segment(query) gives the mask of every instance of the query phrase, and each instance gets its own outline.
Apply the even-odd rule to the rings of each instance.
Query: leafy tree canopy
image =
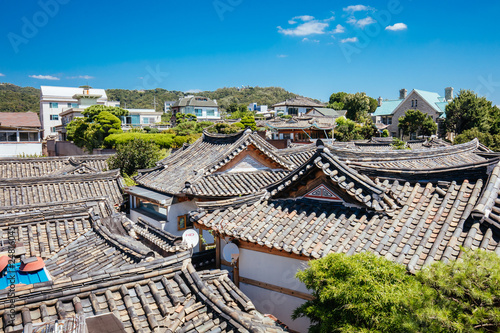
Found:
[[[433,120],[430,116],[418,110],[409,109],[405,113],[405,115],[399,118],[398,128],[402,129],[404,135],[410,135],[411,133],[415,133],[418,135],[427,135],[427,136],[435,134],[437,130],[437,126]]]
[[[368,96],[364,92],[346,95],[344,99],[344,108],[347,112],[346,117],[359,123],[363,122],[368,116],[370,109],[370,101]]]
[[[257,130],[256,129],[256,123],[253,115],[249,115],[249,116],[243,116],[240,122],[244,127],[245,128],[249,128],[253,131]]]
[[[161,159],[162,153],[158,145],[151,141],[147,141],[139,138],[135,138],[125,143],[119,144],[116,148],[116,153],[108,159],[108,164],[112,170],[119,168],[122,175],[132,175],[139,169],[151,168],[155,166],[155,163]]]
[[[344,103],[345,97],[349,94],[345,92],[336,92],[338,93],[334,93],[330,96],[329,103],[329,104],[338,103]]]
[[[174,116],[176,116],[176,124],[180,124],[184,122],[188,122],[197,121],[197,116],[193,114],[189,113],[185,114],[186,113],[178,113]]]
[[[336,119],[336,126],[334,130],[334,138],[338,141],[344,142],[363,139],[363,138],[359,132],[359,128],[356,123],[352,120],[344,117],[340,117]]]
[[[484,97],[480,97],[471,90],[460,90],[458,95],[446,106],[446,119],[445,123],[447,130],[460,134],[465,131],[473,128],[477,128],[481,131],[493,134],[498,134],[500,121],[499,114],[500,110]]]
[[[309,332],[478,332],[498,332],[500,327],[500,257],[493,252],[463,249],[461,261],[437,262],[414,275],[408,274],[404,266],[367,252],[349,256],[342,254],[330,254],[322,259],[310,261],[306,270],[297,272],[297,276],[312,292],[314,299],[306,302],[294,311],[293,318],[308,317],[312,322]]]
[[[99,115],[102,112],[107,112],[117,117],[123,116],[127,116],[129,113],[128,111],[119,107],[100,105],[94,105],[87,107],[82,113],[84,116],[89,118],[89,121],[93,121],[95,117]]]
[[[211,133],[225,134],[229,134],[236,133],[244,129],[245,129],[244,125],[240,123],[232,123],[234,124],[226,123],[217,123],[213,126],[208,128],[207,130]]]

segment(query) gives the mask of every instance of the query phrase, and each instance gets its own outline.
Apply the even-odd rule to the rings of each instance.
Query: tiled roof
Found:
[[[309,98],[303,97],[295,97],[297,98],[288,99],[282,102],[272,105],[273,108],[281,106],[289,106],[308,107],[324,107],[325,105],[321,103],[316,102],[313,100]]]
[[[215,102],[209,98],[197,96],[192,96],[194,97],[188,97],[182,98],[175,102],[171,107],[176,107],[191,106],[210,107],[214,107],[216,108],[218,107],[216,102]]]
[[[316,110],[325,116],[337,118],[343,116],[345,116],[347,111],[345,110],[336,110],[331,108],[319,107],[314,107],[315,111]]]
[[[26,127],[41,128],[41,125],[38,114],[33,112],[0,112],[0,126],[15,127]]]
[[[335,120],[333,117],[311,116],[301,116],[299,117],[295,117],[291,119],[274,118],[274,119],[265,122],[265,125],[271,128],[280,130],[281,129],[303,129],[316,128],[320,130],[332,130],[335,126]]]
[[[60,157],[28,158],[0,158],[0,178],[10,178],[37,177],[46,175],[57,174],[70,173],[79,166],[83,164],[87,167],[90,172],[92,168],[98,171],[108,170],[107,160],[110,156],[106,155],[98,155],[92,156],[84,155],[82,156]]]
[[[63,203],[88,198],[86,199],[104,197],[108,198],[113,205],[120,205],[123,201],[122,190],[122,181],[118,170],[113,170],[105,172],[80,175],[81,174],[56,176],[32,177],[5,179],[0,179],[0,215],[4,209],[9,207],[45,203],[58,202]]]
[[[397,99],[399,100],[383,100],[381,106],[378,106],[374,113],[373,112],[372,116],[387,116],[392,114],[396,108],[400,105],[403,100],[401,99]]]
[[[288,160],[280,156],[276,148],[272,146],[258,135],[247,130],[233,135],[221,135],[204,132],[204,136],[191,145],[180,150],[159,162],[156,168],[145,170],[139,170],[139,174],[135,179],[137,183],[143,186],[160,192],[173,194],[186,193],[198,195],[225,196],[234,191],[225,187],[220,181],[226,179],[245,179],[240,185],[239,193],[248,193],[254,191],[258,180],[263,181],[267,184],[280,176],[293,169],[294,164]],[[254,148],[267,159],[276,165],[276,169],[281,169],[281,172],[265,171],[260,171],[256,173],[241,173],[237,176],[233,175],[215,174],[222,168],[243,152],[250,148]]]

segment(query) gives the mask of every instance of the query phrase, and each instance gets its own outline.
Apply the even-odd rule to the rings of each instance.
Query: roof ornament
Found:
[[[319,151],[323,151],[325,147],[324,144],[324,143],[321,139],[317,139],[316,142],[316,146]]]

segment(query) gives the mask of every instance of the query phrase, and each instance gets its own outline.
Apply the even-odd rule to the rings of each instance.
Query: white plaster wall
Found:
[[[38,155],[42,154],[42,142],[24,143],[17,143],[13,142],[11,143],[0,143],[0,157],[15,157],[21,154],[38,154]]]
[[[306,293],[310,293],[303,283],[296,279],[295,275],[298,270],[304,270],[307,266],[307,262],[301,260],[274,255],[240,248],[240,259],[239,268],[240,276],[279,286]]]
[[[159,229],[163,229],[165,224],[166,224],[166,221],[161,221],[154,219],[140,213],[142,212],[139,211],[134,209],[130,209],[130,219],[135,222],[137,222],[138,218],[139,217],[145,221],[149,222],[150,223],[154,226]]]
[[[178,216],[187,214],[189,212],[197,209],[197,204],[193,201],[186,201],[188,202],[175,203],[169,207],[168,216],[168,221],[164,227],[164,230],[174,235],[181,236],[185,230],[178,230],[177,224],[177,220]]]
[[[265,289],[244,283],[240,283],[239,287],[243,293],[247,295],[252,301],[258,311],[265,314],[272,314],[293,330],[306,333],[310,324],[309,319],[304,317],[292,320],[291,315],[295,309],[305,302],[305,300]]]

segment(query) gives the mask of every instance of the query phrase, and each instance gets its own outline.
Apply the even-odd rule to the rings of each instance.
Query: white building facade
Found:
[[[91,89],[68,87],[46,86],[41,86],[40,107],[40,120],[44,134],[44,138],[51,136],[57,136],[57,132],[56,127],[62,125],[60,113],[70,109],[84,109],[90,105],[97,104],[111,106],[119,106],[121,103],[114,101],[108,101],[106,93],[104,89]],[[99,96],[96,100],[92,99],[78,99],[77,96],[83,94]],[[86,104],[87,101],[94,104]]]

